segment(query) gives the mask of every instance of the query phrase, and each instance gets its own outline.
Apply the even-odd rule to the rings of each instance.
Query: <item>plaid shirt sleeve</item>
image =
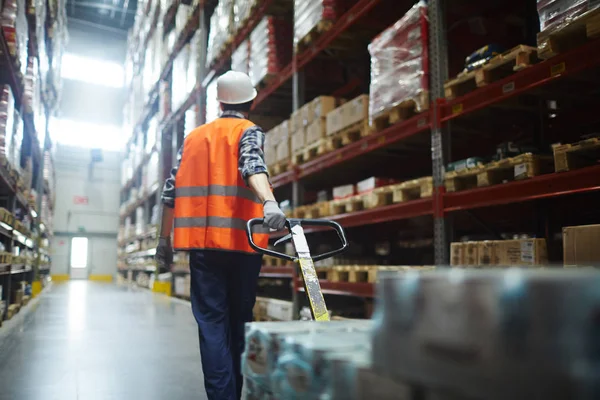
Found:
[[[166,207],[174,208],[175,204],[175,180],[181,161],[183,153],[183,145],[179,150],[177,156],[176,162],[174,166],[171,170],[171,174],[166,180],[163,188],[162,197],[162,202]]]
[[[261,128],[257,126],[249,127],[243,134],[239,142],[239,153],[238,168],[243,178],[246,182],[250,176],[262,173],[269,174],[264,159],[264,154],[263,150],[265,138],[265,134]]]

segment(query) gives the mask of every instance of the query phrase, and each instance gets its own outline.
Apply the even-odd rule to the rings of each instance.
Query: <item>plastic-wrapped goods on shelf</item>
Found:
[[[411,101],[417,112],[428,106],[429,75],[428,62],[428,30],[427,5],[422,1],[414,6],[397,22],[374,39],[369,46],[371,58],[370,115],[371,120],[404,102]]]
[[[296,44],[306,37],[310,33],[316,30],[320,32],[325,31],[332,22],[334,22],[356,2],[349,0],[294,0],[294,43]]]
[[[189,5],[185,4],[179,4],[176,14],[175,19],[175,26],[173,31],[175,35],[175,37],[179,37],[182,33],[189,19],[193,13],[193,7]]]
[[[540,23],[540,27],[541,31],[553,31],[567,24],[574,19],[593,9],[600,7],[600,2],[587,0],[537,0],[537,7]]]
[[[151,155],[148,161],[147,168],[147,186],[148,192],[152,192],[156,188],[158,188],[160,178],[159,175],[159,153],[155,151]]]
[[[292,28],[291,23],[284,18],[271,16],[265,16],[255,28],[250,35],[250,48],[249,75],[253,84],[257,86],[261,83],[266,83],[280,72],[291,61],[292,55]]]
[[[4,160],[11,161],[14,143],[13,138],[15,127],[15,119],[19,116],[15,111],[14,104],[15,100],[13,96],[12,90],[9,85],[2,85],[0,95],[0,157]]]
[[[138,207],[136,210],[136,218],[135,231],[135,235],[140,235],[144,233],[145,224],[144,211],[143,207]]]
[[[335,335],[339,336],[357,332],[367,332],[372,329],[371,321],[335,321],[319,323],[312,321],[292,321],[288,322],[258,322],[246,324],[246,345],[242,360],[242,371],[244,376],[271,392],[275,377],[274,374],[286,340],[297,337],[305,337],[312,334],[324,338]]]
[[[235,71],[242,72],[249,75],[250,69],[249,67],[250,63],[250,40],[244,40],[233,52],[232,54],[231,69]]]
[[[156,117],[152,117],[149,121],[147,125],[146,137],[145,154],[151,154],[154,149],[155,149],[157,145],[158,129],[159,131],[158,125],[158,121]]]
[[[22,104],[23,108],[23,112],[28,113],[33,113],[39,109],[38,106],[36,97],[37,93],[38,75],[38,64],[34,57],[29,57],[27,62],[27,66],[23,81],[24,85]]]
[[[55,185],[55,177],[53,161],[50,151],[46,150],[43,157],[43,178],[45,182],[47,182],[49,188],[52,194],[54,193]]]
[[[231,41],[233,22],[233,0],[219,0],[219,1],[210,21],[210,26],[208,42],[208,48],[206,62],[206,66],[209,68],[222,52],[224,49],[225,45]]]
[[[259,0],[234,0],[234,25],[233,29],[234,35],[247,24],[248,19],[251,15],[251,11],[257,4]]]
[[[12,166],[17,172],[21,173],[21,158],[22,146],[24,135],[24,131],[25,127],[23,121],[22,123],[22,118],[18,117],[18,114],[15,114],[15,120],[14,124],[15,126],[13,134],[12,145],[12,149],[9,155],[9,161]]]
[[[158,116],[159,120],[164,120],[172,112],[171,103],[172,99],[171,98],[171,87],[169,82],[161,81],[159,84],[159,109]]]
[[[200,62],[200,48],[199,43],[200,37],[200,33],[196,32],[192,38],[190,42],[190,50],[189,61],[187,66],[186,75],[186,84],[185,88],[188,95],[194,91],[196,87],[200,82],[198,82],[199,68]]]
[[[17,63],[17,69],[24,73],[27,66],[27,51],[28,25],[26,17],[25,0],[6,0],[4,2],[0,22],[10,55],[16,59]]]
[[[184,113],[184,137],[187,137],[193,130],[199,126],[198,120],[198,106],[194,105]]]
[[[191,52],[190,45],[188,44],[182,48],[180,52],[175,58],[173,64],[172,87],[172,105],[174,110],[179,109],[183,104],[187,98],[188,93],[188,86],[187,82],[188,78],[188,67],[190,62]]]
[[[206,88],[206,111],[205,120],[207,123],[213,121],[219,117],[221,112],[219,103],[217,100],[217,82],[215,78]]]
[[[406,380],[426,386],[444,387],[464,398],[509,399],[538,397],[559,399],[563,398],[594,399],[594,390],[597,386],[600,353],[588,350],[597,346],[597,311],[600,306],[600,272],[592,270],[547,269],[543,270],[511,269],[504,271],[476,271],[454,270],[447,272],[410,273],[379,276],[373,343],[373,368],[398,380]]]

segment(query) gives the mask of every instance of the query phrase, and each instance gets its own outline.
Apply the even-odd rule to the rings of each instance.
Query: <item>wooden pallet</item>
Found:
[[[540,32],[537,37],[538,47],[538,54],[541,59],[548,59],[557,55],[563,53],[580,46],[593,39],[600,37],[600,7],[586,13],[574,19],[563,27],[547,32]]]
[[[423,91],[415,98],[406,100],[384,111],[379,113],[372,118],[372,128],[374,132],[379,132],[396,123],[404,121],[429,108],[429,95],[428,91]]]
[[[297,165],[305,163],[314,159],[323,154],[327,153],[329,150],[328,140],[324,139],[320,140],[312,143],[300,150],[297,150],[292,158],[292,164]]]
[[[6,317],[7,320],[11,319],[12,317],[18,313],[20,309],[20,305],[16,304],[12,304],[10,305],[9,305],[7,310]]]
[[[15,219],[13,215],[8,210],[4,208],[0,208],[0,221],[12,227],[13,227],[15,223]]]
[[[367,118],[349,126],[337,132],[328,135],[324,140],[328,151],[332,151],[355,142],[372,133],[372,129]]]
[[[600,137],[594,137],[571,144],[557,145],[553,146],[555,172],[559,172],[568,171],[598,164],[600,161]]]
[[[11,264],[12,262],[13,257],[11,253],[7,252],[0,252],[0,264]]]
[[[445,180],[445,187],[448,192],[455,192],[479,187],[483,187],[500,184],[511,181],[526,179],[548,173],[552,172],[552,161],[551,157],[533,155],[529,153],[526,153],[518,156],[486,164],[478,167],[465,170],[446,173]]]
[[[365,209],[370,209],[398,203],[432,196],[433,188],[432,177],[425,177],[397,184],[390,185],[374,189],[372,192],[363,195],[363,205]]]
[[[435,269],[433,266],[384,266],[369,265],[365,266],[337,266],[318,269],[322,272],[326,273],[326,279],[331,282],[370,283],[376,283],[378,279],[378,273],[384,271],[408,272],[411,271],[423,271]]]
[[[290,160],[282,160],[284,161],[279,161],[275,163],[268,167],[269,171],[270,171],[272,176],[275,176],[283,173],[288,171],[290,168]]]
[[[333,25],[333,21],[327,20],[322,20],[302,38],[296,43],[297,52],[302,52],[318,39],[318,38],[331,29]]]
[[[330,214],[330,202],[319,202],[314,204],[298,207],[293,211],[294,218],[307,219],[315,219],[331,215]]]
[[[538,61],[537,49],[533,47],[520,45],[504,53],[493,58],[481,67],[472,71],[460,73],[456,78],[449,81],[444,85],[445,91],[445,97],[448,99],[454,99],[493,82],[500,80],[522,69],[529,67]]]
[[[363,210],[364,206],[363,195],[359,195],[344,199],[336,200],[329,202],[330,208],[330,215],[337,215],[355,212],[358,211]]]

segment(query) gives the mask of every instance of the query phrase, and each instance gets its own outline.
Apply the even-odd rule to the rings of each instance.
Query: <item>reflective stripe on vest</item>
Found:
[[[181,187],[176,188],[176,197],[201,197],[212,196],[230,196],[243,198],[257,203],[262,204],[256,195],[248,188],[235,186],[211,185],[209,186]]]
[[[185,138],[182,157],[176,178],[174,248],[180,250],[207,249],[219,249],[252,253],[246,234],[246,222],[252,218],[261,218],[263,212],[261,203],[255,195],[246,185],[238,169],[239,141],[244,131],[254,125],[249,120],[226,118],[220,118],[211,123],[198,127]],[[253,234],[253,241],[261,247],[268,247],[269,232],[261,227],[255,227]]]

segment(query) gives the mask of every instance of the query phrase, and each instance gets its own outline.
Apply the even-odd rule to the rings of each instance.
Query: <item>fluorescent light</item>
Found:
[[[124,88],[124,67],[116,62],[111,62],[99,59],[84,57],[69,53],[65,53],[62,57],[61,68],[61,77],[64,79],[70,79],[84,82],[102,86],[106,86],[116,88]]]
[[[38,214],[37,213],[34,209],[31,209],[31,216],[32,214],[33,218],[37,218]]]

